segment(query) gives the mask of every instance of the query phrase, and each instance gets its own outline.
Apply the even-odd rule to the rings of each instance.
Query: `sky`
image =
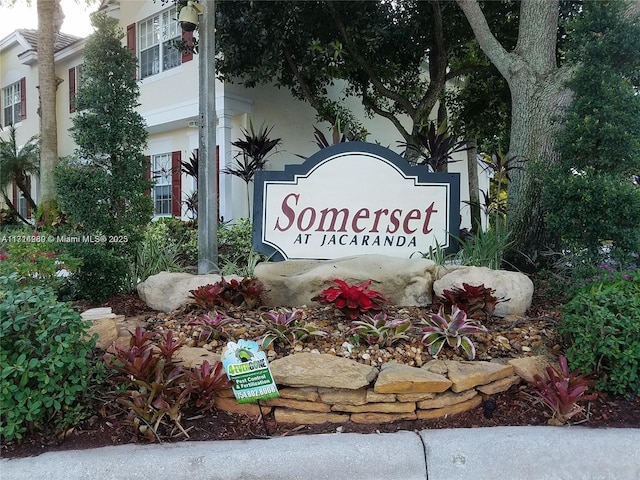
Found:
[[[22,28],[34,29],[38,28],[36,5],[37,0],[14,0],[14,5],[9,7],[11,0],[0,0],[0,39],[4,38],[15,30]],[[99,2],[94,2],[91,6],[87,6],[87,0],[60,0],[65,17],[61,30],[62,32],[82,37],[86,37],[93,32],[89,19],[89,14],[94,12],[99,7]]]

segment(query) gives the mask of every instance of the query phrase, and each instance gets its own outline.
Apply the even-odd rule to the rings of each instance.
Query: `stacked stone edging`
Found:
[[[404,420],[431,419],[464,412],[475,408],[490,395],[508,390],[512,386],[521,382],[521,377],[514,373],[514,365],[507,363],[472,361],[432,360],[420,368],[389,362],[380,369],[360,364],[352,360],[325,354],[302,353],[275,360],[271,365],[272,373],[280,391],[280,398],[263,402],[263,414],[273,411],[275,420],[279,423],[301,424],[344,423],[350,421],[356,423],[384,423]],[[223,393],[216,401],[216,408],[233,413],[260,414],[258,405],[237,404],[230,390]],[[373,379],[366,384],[362,381],[372,375]],[[531,365],[541,365],[545,362],[537,361]],[[333,386],[326,386],[329,378]],[[324,373],[317,375],[324,368]]]
[[[476,361],[432,360],[418,368],[389,361],[378,368],[334,355],[302,352],[274,360],[271,364],[272,373],[280,392],[280,398],[263,403],[262,412],[266,414],[274,410],[276,422],[296,424],[344,423],[350,421],[357,423],[383,423],[401,420],[431,419],[459,413],[475,408],[488,396],[505,391],[522,381],[530,382],[535,374],[546,377],[545,367],[552,361],[544,355],[515,358],[505,363]],[[133,328],[147,324],[142,317],[124,319],[109,312],[97,312],[101,318],[93,319],[95,331],[102,339],[100,348],[111,352],[114,345],[127,347]],[[205,360],[214,363],[220,361],[220,355],[198,347],[184,347],[176,352],[176,359],[187,368],[197,367]],[[218,410],[249,415],[258,415],[261,409],[255,404],[238,404],[230,389],[220,393],[215,403]],[[104,328],[97,328],[102,322],[109,325]]]

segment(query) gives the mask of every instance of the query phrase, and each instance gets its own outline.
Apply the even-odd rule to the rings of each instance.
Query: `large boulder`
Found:
[[[523,315],[531,304],[534,288],[532,281],[523,273],[500,270],[495,270],[485,267],[461,267],[436,280],[433,285],[433,289],[436,296],[443,296],[443,290],[450,290],[456,287],[462,289],[464,283],[475,286],[483,285],[488,288],[494,289],[496,298],[509,300],[497,304],[494,315],[501,317],[509,315]]]
[[[329,260],[292,260],[280,262],[261,263],[256,266],[254,274],[264,285],[268,295],[263,303],[268,306],[286,306],[290,307],[315,304],[310,299],[331,285],[331,280],[340,279],[352,284],[371,280],[373,284],[368,288],[382,292],[394,305],[405,306],[426,306],[432,302],[432,284],[439,269],[434,262],[421,258],[399,258],[381,255],[372,254],[347,257]]]
[[[216,274],[200,275],[194,275],[186,273],[176,273],[163,272],[148,277],[145,281],[138,284],[137,289],[138,295],[150,308],[165,312],[171,312],[193,301],[190,295],[190,291],[202,286],[215,283],[221,280],[221,276]],[[236,279],[240,280],[243,277],[233,276],[224,277],[227,280]]]

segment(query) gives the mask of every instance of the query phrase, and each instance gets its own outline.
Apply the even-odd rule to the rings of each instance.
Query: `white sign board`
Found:
[[[258,251],[286,259],[330,259],[354,255],[373,253],[406,258],[417,252],[426,252],[437,245],[447,250],[455,249],[454,235],[459,235],[459,174],[429,173],[426,168],[413,166],[392,151],[376,145],[358,142],[348,142],[321,150],[301,165],[286,166],[284,172],[264,171],[258,172],[255,182],[254,227],[254,248]]]

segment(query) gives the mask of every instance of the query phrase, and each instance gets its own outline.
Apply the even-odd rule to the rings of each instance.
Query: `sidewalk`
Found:
[[[160,445],[125,445],[88,450],[47,453],[36,457],[0,461],[0,480],[119,480],[138,479],[161,480],[361,480],[454,480],[459,479],[488,480],[640,480],[640,429],[591,429],[587,427],[569,427],[505,427],[433,430],[364,435],[347,434],[304,435],[263,440],[172,443]]]

